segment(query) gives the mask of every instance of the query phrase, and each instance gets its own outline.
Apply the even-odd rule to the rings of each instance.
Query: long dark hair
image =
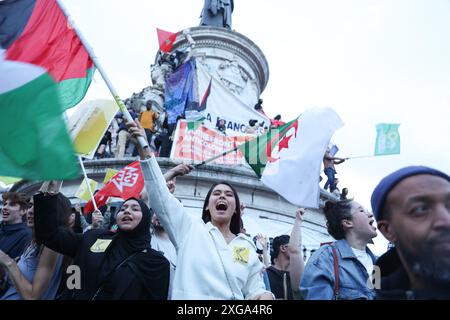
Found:
[[[60,227],[69,227],[69,219],[72,212],[71,203],[69,199],[59,192],[56,196],[56,206],[57,210],[56,215],[57,226]],[[33,232],[33,239],[32,239],[39,247],[39,256],[43,250],[43,246],[41,242],[35,238],[34,229]],[[36,219],[35,216],[34,214],[34,219]]]
[[[202,214],[202,218],[205,223],[211,221],[211,215],[208,209],[207,209],[209,202],[210,197],[214,188],[218,185],[228,185],[233,192],[235,200],[236,205],[236,209],[231,219],[230,226],[230,231],[236,235],[240,233],[241,227],[241,219],[240,202],[239,197],[237,192],[233,186],[227,182],[222,181],[217,183],[213,184],[208,192],[204,202]]]
[[[75,215],[74,224],[72,228],[72,229],[75,233],[82,234],[83,232],[83,230],[81,222],[81,216],[80,212],[79,212],[74,208],[72,208],[72,214],[74,214]]]

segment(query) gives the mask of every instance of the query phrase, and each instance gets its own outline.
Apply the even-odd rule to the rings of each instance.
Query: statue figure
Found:
[[[200,25],[209,26],[220,27],[227,28],[231,30],[231,16],[234,8],[234,4],[233,0],[206,0],[201,14],[201,20]]]
[[[158,89],[164,92],[165,88],[165,80],[167,76],[167,75],[171,73],[173,69],[171,65],[168,62],[164,61],[158,61],[155,65],[151,65],[151,78],[154,86]]]
[[[224,85],[232,92],[236,94],[240,95],[247,85],[248,77],[241,69],[238,62],[237,58],[235,56],[230,60],[226,60],[220,64],[217,70],[219,77]]]

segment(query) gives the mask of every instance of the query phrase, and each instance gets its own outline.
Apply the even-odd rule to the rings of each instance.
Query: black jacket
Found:
[[[396,249],[392,248],[377,260],[376,265],[380,268],[381,274],[381,279],[380,288],[376,290],[376,299],[379,300],[450,300],[450,287],[446,289],[424,290],[412,290],[408,276],[398,256]]]
[[[17,258],[22,254],[26,247],[31,241],[32,237],[30,229],[26,225],[25,223],[13,224],[5,224],[1,223],[0,226],[0,249],[7,254],[13,259]]]
[[[108,277],[101,282],[99,278],[101,266],[109,249],[101,251],[95,249],[98,240],[113,240],[117,234],[104,230],[91,230],[83,234],[76,234],[72,230],[62,227],[56,227],[56,196],[45,196],[41,194],[34,197],[35,225],[36,238],[52,250],[74,258],[74,265],[78,266],[81,274],[80,288],[73,288],[76,284],[74,271],[73,276],[69,273],[67,281],[69,286],[62,295],[62,299],[88,300],[94,298],[99,300],[108,299],[149,299],[162,300],[167,299],[169,280],[169,263],[163,255],[150,248],[137,252],[122,264],[113,270]],[[149,276],[153,277],[152,281],[148,281]],[[151,272],[142,272],[143,268]]]
[[[293,293],[291,285],[290,273],[287,271],[278,270],[273,266],[269,266],[266,270],[269,280],[271,292],[275,295],[276,299],[280,299],[293,300]],[[285,293],[287,293],[287,297],[285,297]],[[286,287],[285,285],[286,282]]]

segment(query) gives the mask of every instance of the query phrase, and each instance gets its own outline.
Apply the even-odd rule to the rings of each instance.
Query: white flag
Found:
[[[337,129],[343,126],[343,122],[334,110],[327,108],[314,108],[308,110],[303,113],[295,120],[283,126],[277,139],[271,139],[273,145],[269,145],[267,150],[271,150],[269,159],[262,173],[261,181],[268,187],[274,190],[294,205],[310,208],[318,208],[320,195],[319,178],[320,174],[321,164],[329,142],[332,136]]]

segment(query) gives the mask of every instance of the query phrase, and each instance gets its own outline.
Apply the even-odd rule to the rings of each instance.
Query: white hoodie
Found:
[[[151,206],[157,215],[168,234],[178,253],[177,268],[173,284],[172,299],[177,300],[211,300],[250,299],[259,294],[266,292],[261,272],[263,267],[257,256],[255,247],[251,239],[241,233],[228,244],[219,230],[209,222],[205,224],[201,218],[192,218],[185,210],[183,206],[169,191],[156,159],[152,156],[150,159],[140,162]]]

